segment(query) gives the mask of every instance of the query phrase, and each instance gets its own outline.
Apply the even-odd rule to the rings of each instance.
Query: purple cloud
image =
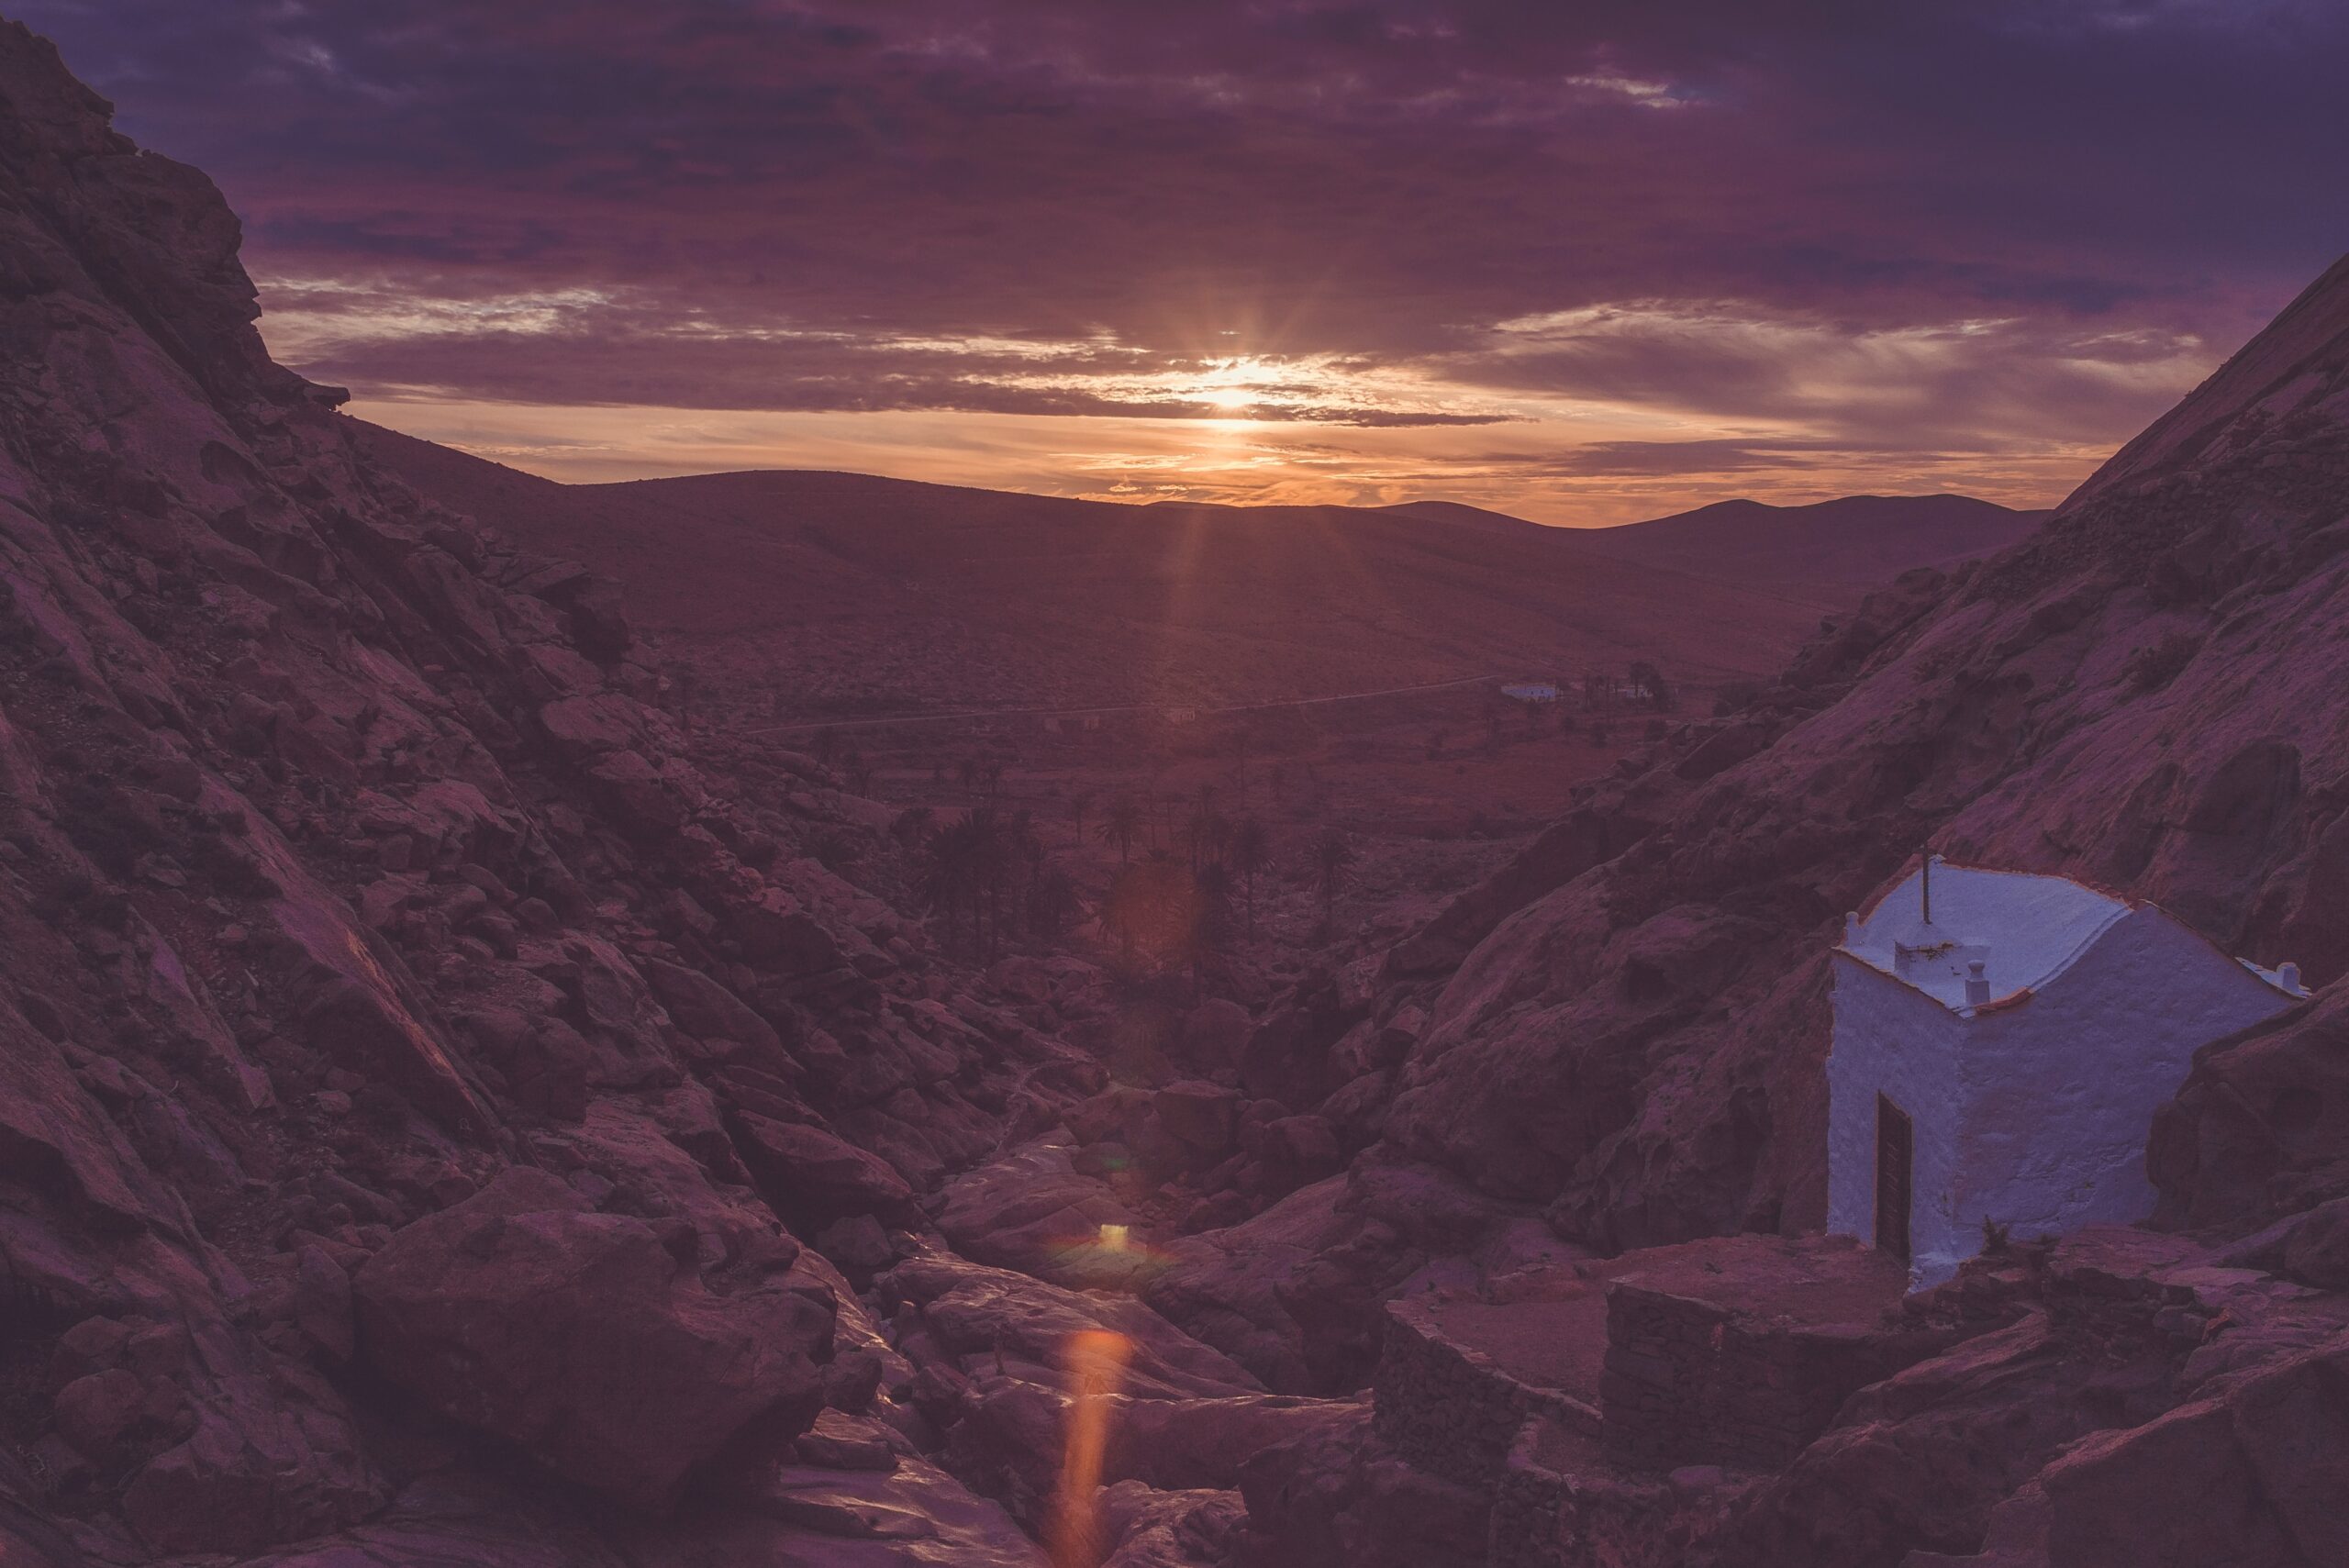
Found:
[[[2349,53],[2349,12],[2321,0],[1211,0],[1173,8],[1068,0],[685,0],[661,7],[599,0],[355,6],[305,0],[29,0],[19,11],[120,106],[124,129],[214,172],[245,217],[273,343],[297,363],[383,397],[790,411],[956,411],[990,417],[1234,418],[1402,430],[1552,420],[1589,474],[1633,451],[1737,466],[1757,452],[1960,454],[2115,444],[2336,253],[2349,114],[2335,63]],[[1592,311],[1634,317],[1637,330],[1573,330]],[[1579,442],[1568,414],[1586,407],[1614,423]]]

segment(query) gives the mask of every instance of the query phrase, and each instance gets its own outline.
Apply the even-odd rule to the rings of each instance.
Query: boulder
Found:
[[[2299,1283],[2324,1290],[2349,1291],[2349,1197],[2341,1197],[2319,1206],[2293,1227],[2285,1244],[2284,1273]]]
[[[79,1452],[91,1460],[102,1459],[139,1418],[147,1393],[139,1376],[125,1369],[117,1368],[78,1378],[66,1385],[56,1396],[54,1409],[55,1429]]]
[[[1098,1176],[1083,1173],[1065,1145],[1044,1143],[1022,1148],[956,1177],[943,1188],[935,1220],[941,1233],[962,1253],[976,1262],[1021,1271],[1063,1285],[1112,1287],[1130,1281],[1151,1262],[1144,1250],[1106,1251],[1099,1245],[1106,1227],[1125,1227],[1131,1236],[1141,1223]],[[1121,1146],[1097,1143],[1095,1151],[1119,1149],[1123,1165]]]
[[[821,1398],[818,1360],[829,1352],[833,1307],[809,1294],[765,1287],[718,1296],[679,1264],[653,1227],[632,1218],[595,1213],[573,1188],[543,1172],[509,1170],[475,1196],[403,1228],[360,1271],[355,1284],[362,1355],[373,1371],[446,1418],[514,1443],[560,1473],[644,1510],[672,1507],[692,1472],[751,1424],[798,1431],[813,1418]]]
[[[295,1323],[314,1347],[334,1363],[349,1360],[356,1346],[352,1295],[347,1271],[320,1247],[313,1245],[300,1249],[293,1296]]]
[[[1248,1507],[1247,1529],[1233,1544],[1229,1561],[1241,1568],[1419,1568],[1482,1562],[1492,1512],[1491,1500],[1477,1489],[1425,1474],[1380,1447],[1371,1431],[1370,1407],[1353,1406],[1343,1419],[1314,1424],[1286,1441],[1263,1451],[1241,1466],[1239,1487]]]
[[[1236,1491],[1214,1489],[1162,1491],[1131,1480],[1105,1488],[1099,1499],[1100,1540],[1111,1548],[1102,1568],[1217,1568],[1230,1562],[1230,1547],[1246,1525],[1246,1504]]]
[[[959,1373],[1005,1371],[1053,1389],[1064,1383],[1061,1362],[1072,1335],[1106,1329],[1127,1338],[1132,1347],[1121,1386],[1135,1398],[1174,1399],[1263,1393],[1262,1386],[1242,1367],[1189,1337],[1130,1296],[1063,1288],[1007,1270],[985,1267],[941,1254],[908,1260],[882,1276],[875,1285],[885,1305],[913,1307],[931,1356],[949,1359]]]
[[[1191,1011],[1184,1021],[1181,1053],[1197,1070],[1236,1067],[1254,1024],[1245,1007],[1227,998],[1211,998]]]
[[[637,966],[679,1028],[699,1038],[734,1040],[768,1061],[780,1054],[784,1046],[773,1026],[721,984],[700,971],[647,957],[637,960]]]
[[[754,964],[769,965],[794,975],[818,974],[838,967],[844,962],[840,945],[827,929],[785,893],[771,887],[753,899],[730,910],[732,931],[746,958]]]
[[[1197,1080],[1186,1080],[1167,1085],[1154,1094],[1151,1102],[1160,1125],[1196,1151],[1203,1163],[1215,1163],[1233,1151],[1242,1097],[1237,1090]]]
[[[1261,1162],[1275,1189],[1284,1192],[1335,1173],[1342,1167],[1343,1160],[1336,1131],[1326,1118],[1316,1114],[1282,1118],[1251,1129],[1243,1144],[1252,1158]]]
[[[1275,1100],[1293,1110],[1310,1109],[1337,1085],[1332,1075],[1329,1051],[1337,1035],[1323,1035],[1317,1018],[1305,1008],[1288,1007],[1273,1013],[1251,1034],[1241,1051],[1238,1065],[1241,1083],[1252,1095]]]
[[[673,781],[639,751],[623,749],[604,757],[587,770],[615,817],[645,839],[658,840],[679,829],[686,821],[690,806]]]
[[[871,1215],[891,1224],[912,1225],[920,1219],[909,1184],[888,1162],[818,1127],[737,1110],[730,1118],[742,1159],[778,1213],[805,1234],[848,1216]]]

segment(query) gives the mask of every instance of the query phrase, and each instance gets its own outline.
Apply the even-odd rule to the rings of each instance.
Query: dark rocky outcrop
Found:
[[[1093,1061],[1060,1041],[1051,998],[1010,1008],[888,907],[826,868],[819,847],[888,870],[895,841],[815,763],[743,745],[716,752],[676,717],[610,584],[532,556],[394,480],[323,389],[268,359],[231,213],[202,174],[131,144],[42,40],[0,24],[0,1550],[31,1562],[176,1555],[618,1561],[576,1530],[607,1499],[657,1513],[744,1445],[785,1446],[819,1410],[923,1433],[905,1361],[807,1235],[837,1232],[866,1274],[895,1258],[925,1190],[1001,1149],[1015,1102],[1030,1128],[1101,1081]],[[727,1550],[774,1562],[864,1518],[847,1485],[823,1528],[725,1499],[625,1527],[636,1562]],[[875,1510],[927,1511],[937,1538],[1012,1562],[1003,1515],[933,1468]]]
[[[818,1363],[831,1357],[834,1304],[829,1294],[755,1282],[722,1295],[706,1287],[694,1262],[671,1251],[691,1234],[665,1239],[650,1223],[626,1216],[599,1214],[566,1184],[538,1171],[507,1172],[476,1195],[399,1229],[360,1270],[355,1284],[361,1349],[373,1371],[443,1417],[516,1443],[565,1476],[650,1510],[672,1507],[690,1473],[754,1423],[804,1429],[824,1402]],[[764,1262],[782,1275],[797,1250],[778,1239]]]

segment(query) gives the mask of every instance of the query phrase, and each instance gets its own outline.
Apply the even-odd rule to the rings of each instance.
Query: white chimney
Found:
[[[1986,975],[1986,960],[1973,959],[1967,963],[1967,974],[1964,984],[1965,1003],[1971,1007],[1978,1007],[1987,1004],[1990,999],[1990,986]]]

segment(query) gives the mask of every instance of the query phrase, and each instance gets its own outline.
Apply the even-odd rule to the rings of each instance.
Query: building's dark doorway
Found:
[[[1905,1263],[1912,1257],[1910,1227],[1913,1156],[1913,1130],[1910,1118],[1881,1093],[1877,1097],[1875,1245]]]

